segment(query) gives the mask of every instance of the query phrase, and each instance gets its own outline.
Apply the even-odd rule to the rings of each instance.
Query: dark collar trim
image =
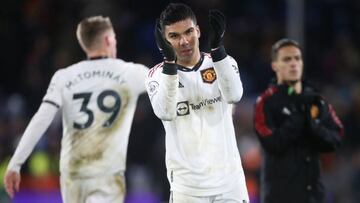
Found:
[[[107,56],[94,56],[96,57],[92,57],[88,58],[88,60],[92,60],[105,59],[110,57]]]
[[[201,56],[199,62],[191,69],[185,67],[180,65],[178,65],[178,70],[185,72],[189,72],[194,71],[194,72],[198,70],[202,64],[204,60],[204,54],[205,53],[201,52]]]

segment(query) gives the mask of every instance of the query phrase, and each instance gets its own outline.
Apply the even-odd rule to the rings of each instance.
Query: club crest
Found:
[[[201,74],[203,82],[206,83],[212,84],[216,79],[217,77],[216,78],[216,73],[213,67],[209,68],[208,68],[201,71]]]

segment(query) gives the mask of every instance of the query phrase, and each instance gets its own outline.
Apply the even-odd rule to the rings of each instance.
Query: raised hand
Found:
[[[222,40],[225,32],[226,24],[225,15],[224,17],[223,13],[217,10],[211,10],[210,9],[208,18],[209,22],[210,32],[209,34],[210,38],[210,45],[211,49],[215,49],[219,47],[222,43]]]
[[[165,38],[163,34],[163,32],[158,18],[156,21],[155,32],[154,32],[157,45],[159,49],[162,54],[165,61],[175,61],[176,57],[175,51],[174,50],[172,46]]]

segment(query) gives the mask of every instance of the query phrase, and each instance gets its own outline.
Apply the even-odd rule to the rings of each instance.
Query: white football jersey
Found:
[[[243,90],[236,61],[229,56],[219,62],[213,62],[209,54],[203,53],[200,62],[191,69],[179,66],[176,75],[169,75],[162,73],[164,64],[160,63],[150,70],[146,82],[147,91],[151,101],[154,112],[162,121],[166,132],[166,164],[171,190],[184,194],[195,196],[208,196],[231,191],[235,184],[242,183],[246,189],[245,179],[237,146],[232,117],[232,103],[239,101],[242,96]],[[244,195],[248,196],[245,188]]]
[[[61,108],[63,121],[63,134],[61,146],[60,169],[61,174],[72,177],[91,177],[125,170],[126,159],[128,140],[138,96],[146,90],[143,84],[148,70],[145,66],[117,59],[105,58],[106,59],[87,60],[77,63],[64,69],[58,70],[53,77],[43,101],[50,103]]]

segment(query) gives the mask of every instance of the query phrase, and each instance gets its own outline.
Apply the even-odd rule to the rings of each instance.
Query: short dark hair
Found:
[[[301,48],[298,42],[294,40],[286,38],[282,38],[284,39],[281,39],[275,43],[273,45],[271,49],[271,60],[273,61],[277,60],[278,55],[278,51],[282,48],[288,46],[294,46],[300,49],[301,51]]]
[[[163,29],[164,27],[165,26],[170,25],[177,22],[190,18],[195,24],[197,24],[197,20],[195,15],[191,8],[185,4],[181,3],[171,3],[161,12],[160,17],[160,22]]]

